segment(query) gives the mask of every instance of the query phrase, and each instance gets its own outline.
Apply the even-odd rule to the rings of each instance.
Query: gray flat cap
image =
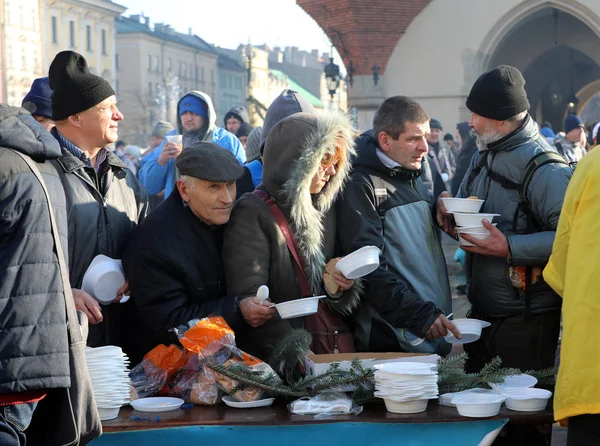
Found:
[[[235,181],[243,175],[245,169],[240,164],[232,152],[213,143],[203,142],[191,146],[183,151],[177,158],[176,162],[176,166],[180,174],[213,182],[226,182]]]

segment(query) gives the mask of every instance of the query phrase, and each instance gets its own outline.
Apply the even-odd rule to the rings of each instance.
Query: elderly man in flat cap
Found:
[[[243,173],[244,169],[230,151],[212,143],[200,142],[183,151],[175,162],[180,175],[173,192],[162,205],[156,208],[136,230],[123,258],[125,271],[130,280],[132,299],[137,310],[130,327],[135,347],[129,354],[135,362],[140,361],[144,355],[158,344],[170,344],[178,342],[175,335],[169,330],[193,319],[215,314],[221,315],[235,331],[247,326],[258,327],[274,316],[274,309],[268,307],[255,297],[242,298],[228,295],[225,286],[221,255],[223,225],[229,221],[236,194],[236,181]]]
[[[85,57],[73,51],[62,51],[56,55],[49,68],[49,84],[53,91],[51,97],[52,116],[56,126],[50,131],[61,146],[62,154],[58,161],[60,178],[64,188],[67,201],[68,227],[68,250],[71,286],[77,308],[86,313],[91,324],[88,340],[88,346],[117,345],[126,350],[127,338],[124,331],[132,303],[102,305],[81,289],[85,272],[95,257],[100,254],[119,260],[132,231],[147,212],[147,194],[125,163],[107,147],[117,141],[119,124],[124,118],[117,107],[115,93],[108,81],[90,72]],[[117,293],[114,300],[119,300],[129,292],[127,282]]]

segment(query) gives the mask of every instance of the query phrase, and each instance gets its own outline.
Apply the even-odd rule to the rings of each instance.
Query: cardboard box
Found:
[[[352,361],[356,358],[360,359],[363,367],[370,368],[377,364],[406,361],[422,362],[436,364],[440,358],[439,355],[433,354],[392,352],[386,353],[358,353],[338,354],[310,355],[305,358],[305,363],[306,369],[309,375],[318,375],[326,372],[332,363],[339,363],[342,369],[349,369]]]

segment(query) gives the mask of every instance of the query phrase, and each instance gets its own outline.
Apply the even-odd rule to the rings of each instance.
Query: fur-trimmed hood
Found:
[[[351,167],[351,158],[355,155],[354,140],[354,130],[347,116],[338,112],[317,115],[306,113],[297,113],[281,121],[272,128],[266,141],[263,160],[263,185],[287,216],[302,255],[306,263],[307,275],[314,293],[321,292],[322,274],[325,260],[322,250],[324,231],[324,219],[344,185]],[[318,171],[321,160],[325,154],[335,155],[337,146],[343,147],[343,155],[338,165],[336,174],[332,176],[319,194],[311,195],[309,191],[312,179]]]

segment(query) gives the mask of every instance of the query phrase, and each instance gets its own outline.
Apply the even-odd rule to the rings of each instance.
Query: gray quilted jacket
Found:
[[[494,219],[498,228],[507,236],[512,260],[502,258],[468,254],[466,268],[469,284],[468,297],[476,312],[489,316],[499,317],[525,313],[525,293],[512,285],[509,275],[509,267],[545,266],[550,256],[565,193],[573,170],[566,165],[557,163],[547,164],[536,170],[526,191],[527,200],[537,227],[532,233],[525,234],[527,227],[527,216],[520,211],[514,230],[513,221],[519,201],[519,191],[505,188],[498,182],[491,179],[487,168],[483,168],[475,178],[470,179],[472,170],[478,165],[482,152],[473,157],[472,162],[458,193],[459,197],[477,196],[485,201],[480,212],[502,214]],[[538,125],[529,115],[516,131],[489,146],[488,165],[490,170],[514,183],[521,184],[528,162],[537,154],[543,151],[555,151],[539,133]],[[562,300],[541,278],[531,286],[531,312],[537,314],[560,309]]]
[[[9,148],[25,154],[36,162],[49,191],[61,240],[62,246],[67,247],[67,223],[64,192],[56,170],[51,160],[57,160],[61,153],[58,143],[23,109],[0,105],[0,395],[44,389],[65,388],[70,387],[69,358],[64,295],[51,227],[46,197],[40,184],[24,161]]]

